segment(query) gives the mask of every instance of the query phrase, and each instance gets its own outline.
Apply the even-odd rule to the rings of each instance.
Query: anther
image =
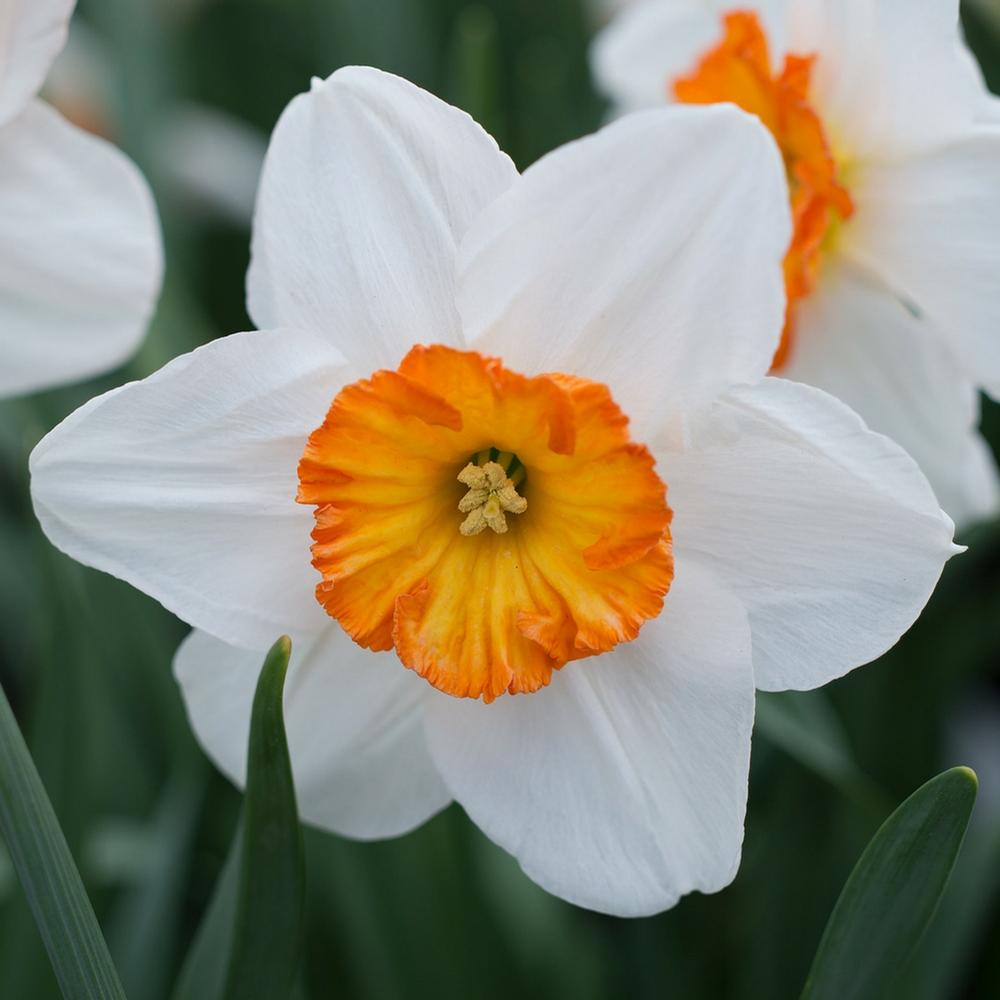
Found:
[[[508,530],[505,512],[520,514],[527,510],[527,501],[517,493],[514,483],[508,477],[504,466],[494,461],[489,461],[481,466],[470,462],[456,478],[470,489],[457,506],[459,511],[468,515],[458,528],[464,536],[477,535],[488,527],[500,535]]]

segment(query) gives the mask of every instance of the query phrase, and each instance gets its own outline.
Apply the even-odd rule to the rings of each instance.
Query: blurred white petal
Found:
[[[635,0],[618,4],[622,10],[595,39],[591,51],[591,63],[597,87],[614,101],[617,111],[628,111],[662,104],[673,100],[673,83],[680,76],[690,73],[705,53],[713,48],[723,36],[723,16],[734,10],[753,9],[761,19],[767,33],[773,60],[779,63],[785,42],[786,10],[795,0],[759,0],[752,4],[723,0]]]
[[[855,159],[896,156],[928,147],[959,134],[972,122],[984,96],[978,74],[970,71],[970,61],[959,29],[959,0],[853,0],[847,3],[824,0],[790,0],[788,12],[788,47],[793,52],[818,54],[813,77],[814,103],[846,154]]]
[[[814,294],[799,304],[796,315],[798,332],[791,358],[780,374],[824,389],[854,409],[872,429],[889,436],[911,454],[929,480],[941,504],[959,527],[996,514],[1000,503],[996,465],[979,431],[979,393],[945,346],[943,335],[924,318],[916,316],[885,288],[872,283],[845,262],[831,261],[824,269],[821,282]]]
[[[75,0],[0,0],[0,126],[9,121],[25,108],[33,97],[38,93],[53,62],[65,43],[68,23],[75,6]]]
[[[902,162],[865,164],[852,185],[857,214],[842,231],[840,251],[882,281],[944,334],[944,343],[963,366],[968,376],[994,394],[1000,394],[1000,305],[997,280],[1000,255],[1000,127],[981,124],[963,138]]]
[[[4,218],[0,240],[0,395],[23,393],[87,377],[120,365],[136,350],[146,330],[162,280],[162,254],[159,226],[152,197],[141,175],[128,159],[112,146],[74,127],[44,103],[35,100],[20,116],[0,129],[0,217]]]
[[[677,77],[692,70],[701,54],[714,45],[721,36],[721,20],[708,4],[692,0],[667,3],[649,0],[630,6],[596,37],[591,50],[591,63],[598,88],[615,101],[618,111],[658,106],[673,99],[672,83]]]

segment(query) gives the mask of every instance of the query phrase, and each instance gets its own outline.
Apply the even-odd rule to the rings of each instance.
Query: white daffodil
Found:
[[[159,226],[151,194],[135,166],[113,146],[75,127],[36,96],[52,63],[63,46],[75,0],[0,0],[0,397],[21,394],[92,376],[115,367],[133,354],[145,331],[160,285],[162,266]]]
[[[623,110],[659,105],[670,99],[693,103],[730,101],[762,117],[785,155],[794,212],[794,234],[786,261],[789,308],[785,335],[774,365],[775,373],[824,388],[852,406],[873,428],[893,437],[917,459],[945,508],[960,524],[995,514],[1000,500],[995,462],[979,433],[979,387],[1000,394],[1000,296],[997,284],[1000,236],[1000,116],[960,35],[956,0],[645,0],[628,8],[596,41],[592,59],[598,82]]]
[[[52,542],[71,555],[139,586],[196,628],[180,649],[175,666],[198,738],[227,775],[242,781],[250,702],[264,649],[282,632],[296,640],[286,693],[287,725],[301,808],[308,821],[355,838],[392,837],[419,825],[453,799],[544,888],[587,907],[625,915],[658,912],[689,891],[720,889],[736,873],[743,829],[755,689],[814,688],[883,653],[916,618],[953,549],[951,524],[913,461],[822,390],[764,376],[777,346],[784,308],[781,262],[789,237],[786,183],[777,150],[758,121],[733,108],[669,108],[631,116],[547,156],[521,175],[470,117],[400,79],[373,70],[349,68],[295,99],[278,124],[267,155],[255,220],[248,304],[262,330],[217,340],[140,381],[91,400],[39,444],[31,460],[35,509]]]

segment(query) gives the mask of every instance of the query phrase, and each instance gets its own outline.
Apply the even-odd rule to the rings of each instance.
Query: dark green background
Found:
[[[604,111],[589,82],[585,50],[594,24],[578,0],[498,0],[474,5],[451,0],[160,0],[88,0],[80,12],[107,45],[115,137],[151,177],[164,218],[169,266],[163,301],[147,344],[130,367],[93,383],[0,405],[0,672],[86,880],[131,1000],[165,999],[222,864],[237,820],[240,797],[209,765],[191,738],[169,665],[185,627],[125,584],[75,565],[47,546],[31,515],[25,470],[27,452],[44,431],[96,392],[147,372],[211,337],[250,327],[242,302],[249,233],[189,204],[169,183],[153,154],[159,127],[176,100],[195,100],[223,108],[267,134],[289,98],[343,63],[366,63],[395,71],[472,112],[523,168],[549,148],[596,128]],[[781,740],[762,725],[755,741],[744,862],[734,886],[713,897],[694,896],[655,920],[620,921],[577,910],[537,889],[453,807],[413,835],[391,842],[363,846],[309,830],[307,941],[299,998],[579,997],[782,998],[796,995],[840,886],[868,838],[893,805],[945,765],[971,763],[984,786],[964,853],[941,912],[897,995],[906,1000],[1000,997],[1000,524],[968,533],[969,553],[953,561],[922,620],[889,656],[818,693],[771,706],[803,713],[812,741]],[[0,998],[42,1000],[58,995],[40,943],[6,858],[0,855]],[[1000,11],[982,3],[966,11],[969,37],[995,90],[1000,82]],[[984,418],[993,446],[1000,446],[1000,415],[991,404]]]

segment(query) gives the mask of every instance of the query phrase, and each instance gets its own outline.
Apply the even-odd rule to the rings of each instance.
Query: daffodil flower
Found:
[[[875,429],[894,438],[917,459],[944,507],[960,525],[995,514],[1000,506],[996,465],[979,431],[979,388],[1000,394],[1000,301],[996,280],[1000,241],[1000,104],[989,95],[958,28],[958,0],[647,0],[633,4],[597,38],[592,58],[597,81],[623,111],[673,101],[697,103],[732,102],[761,118],[777,140],[786,163],[795,225],[785,267],[789,304],[784,337],[774,360],[774,373],[823,388],[849,404]]]
[[[74,0],[0,0],[0,397],[17,395],[96,375],[125,361],[138,346],[150,317],[160,285],[162,268],[159,226],[151,194],[138,171],[126,157],[108,143],[73,126],[36,95],[64,42]]]
[[[210,755],[237,783],[243,779],[249,707],[263,650],[282,632],[296,642],[286,695],[287,726],[301,809],[308,821],[357,839],[405,833],[454,800],[544,888],[583,905],[618,914],[655,913],[692,890],[717,891],[735,875],[742,841],[755,686],[771,690],[816,687],[883,653],[917,617],[953,549],[952,526],[914,462],[828,394],[766,375],[780,334],[785,302],[781,263],[790,236],[786,185],[778,151],[759,122],[733,107],[663,109],[631,116],[545,157],[521,175],[470,117],[393,75],[349,67],[290,103],[270,142],[255,219],[248,305],[261,330],[221,339],[86,404],[39,444],[31,459],[35,509],[52,542],[76,558],[132,582],[195,627],[174,664],[195,730]]]

